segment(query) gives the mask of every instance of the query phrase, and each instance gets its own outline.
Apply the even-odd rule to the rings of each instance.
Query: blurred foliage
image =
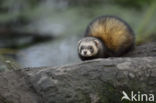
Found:
[[[52,15],[49,13],[51,13],[55,13],[55,14],[54,16],[53,14],[53,18],[60,12],[62,13],[64,13],[57,9],[53,12],[52,11],[50,8],[48,12],[48,9],[46,9],[50,7],[41,6],[47,1],[52,1],[51,4],[54,2],[56,3],[65,2],[66,2],[67,6],[75,12],[74,10],[77,6],[79,11],[85,13],[82,15],[88,15],[91,17],[92,17],[96,14],[100,15],[107,14],[105,13],[116,15],[117,13],[117,16],[121,14],[122,11],[122,14],[122,15],[126,15],[127,13],[128,12],[123,10],[119,11],[117,11],[112,13],[113,8],[108,8],[108,10],[103,10],[106,9],[107,5],[111,5],[115,6],[114,9],[117,6],[119,6],[123,8],[129,9],[128,13],[129,11],[130,13],[132,9],[135,9],[137,13],[136,12],[136,16],[138,12],[142,12],[142,14],[138,16],[140,16],[141,22],[136,23],[134,27],[137,34],[137,39],[140,43],[140,41],[144,41],[144,39],[141,40],[140,38],[144,38],[143,37],[147,38],[147,36],[150,37],[150,35],[154,35],[156,32],[154,28],[155,26],[156,25],[150,22],[153,20],[153,15],[156,15],[154,12],[156,5],[154,5],[155,0],[0,0],[0,26],[2,25],[14,27],[17,26],[22,26],[29,23],[33,22],[37,18],[39,18],[43,16],[47,16]],[[130,15],[128,15],[124,18],[130,18],[132,21],[133,19],[133,14],[131,17],[127,17]],[[67,16],[72,15],[76,15],[78,14],[71,12],[74,14],[67,14]],[[52,7],[57,8],[58,5],[56,7],[54,3],[54,5],[48,5],[49,6],[54,6]],[[137,22],[137,20],[137,19],[134,19],[135,21],[132,22]],[[90,20],[88,19],[86,23]],[[58,12],[58,13],[56,13],[55,12]],[[46,13],[48,14],[43,14]],[[142,36],[145,35],[146,35],[146,36]]]
[[[142,19],[141,22],[138,27],[137,32],[136,40],[137,44],[140,44],[147,41],[151,41],[156,40],[156,33],[155,29],[156,25],[152,26],[151,25],[153,21],[153,18],[156,14],[155,15],[156,7],[156,1],[154,1],[149,7],[145,13],[145,14]]]
[[[146,5],[148,5],[152,3],[153,3],[154,0],[114,0],[114,2],[121,5],[125,7],[130,7],[141,8]]]
[[[19,24],[24,24],[28,22],[28,19],[26,13],[31,11],[31,9],[32,9],[37,6],[37,5],[39,2],[39,0],[0,0],[0,24],[3,25],[11,25],[12,23],[12,26],[16,26],[14,24],[18,25]]]
[[[68,0],[68,1],[70,5],[74,5],[75,7],[75,5],[88,6],[95,5],[103,3],[108,4],[113,3],[118,4],[124,7],[134,7],[138,9],[139,7],[141,9],[143,6],[151,4],[154,0]]]
[[[15,59],[8,57],[10,56],[2,55],[0,52],[0,72],[12,70],[16,70],[21,69],[21,65],[18,64]]]
[[[40,8],[37,7],[41,4],[49,0],[0,0],[0,23],[3,24],[21,24],[25,24],[29,22],[30,20],[30,14],[33,14],[35,9],[36,12],[38,10],[36,10],[37,8],[40,12]],[[110,3],[108,4],[112,3],[121,5],[125,7],[129,7],[142,8],[146,5],[148,5],[154,1],[155,0],[50,0],[54,2],[58,2],[58,3],[63,1],[67,2],[68,5],[77,6],[84,6],[88,8],[91,6],[94,6],[102,3],[106,5],[106,4]]]
[[[105,3],[109,2],[107,1],[112,2],[112,0],[68,0],[68,4],[70,5],[77,6],[86,6],[87,7],[96,5],[101,3]]]

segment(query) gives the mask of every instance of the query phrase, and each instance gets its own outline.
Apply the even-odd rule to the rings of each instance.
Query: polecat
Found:
[[[81,39],[78,43],[78,53],[79,57],[83,60],[88,60],[98,58],[114,57],[121,56],[126,53],[133,49],[135,44],[135,36],[133,31],[129,25],[123,20],[118,17],[114,16],[102,16],[98,17],[89,24],[87,28],[85,33],[85,37]]]

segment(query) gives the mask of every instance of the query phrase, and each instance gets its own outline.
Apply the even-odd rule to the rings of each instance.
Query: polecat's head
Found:
[[[100,48],[99,47],[100,41],[98,39],[91,37],[86,37],[82,39],[78,42],[78,52],[80,56],[88,58],[86,57],[93,57],[97,55],[99,51]]]

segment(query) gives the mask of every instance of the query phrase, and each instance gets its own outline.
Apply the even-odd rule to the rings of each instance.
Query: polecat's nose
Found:
[[[87,51],[84,51],[85,56],[87,53]]]

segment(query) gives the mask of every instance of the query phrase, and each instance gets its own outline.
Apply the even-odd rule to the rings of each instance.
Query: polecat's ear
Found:
[[[97,47],[99,43],[99,41],[95,39],[94,41],[96,45]]]
[[[81,41],[80,39],[78,42],[78,46],[81,42]]]

